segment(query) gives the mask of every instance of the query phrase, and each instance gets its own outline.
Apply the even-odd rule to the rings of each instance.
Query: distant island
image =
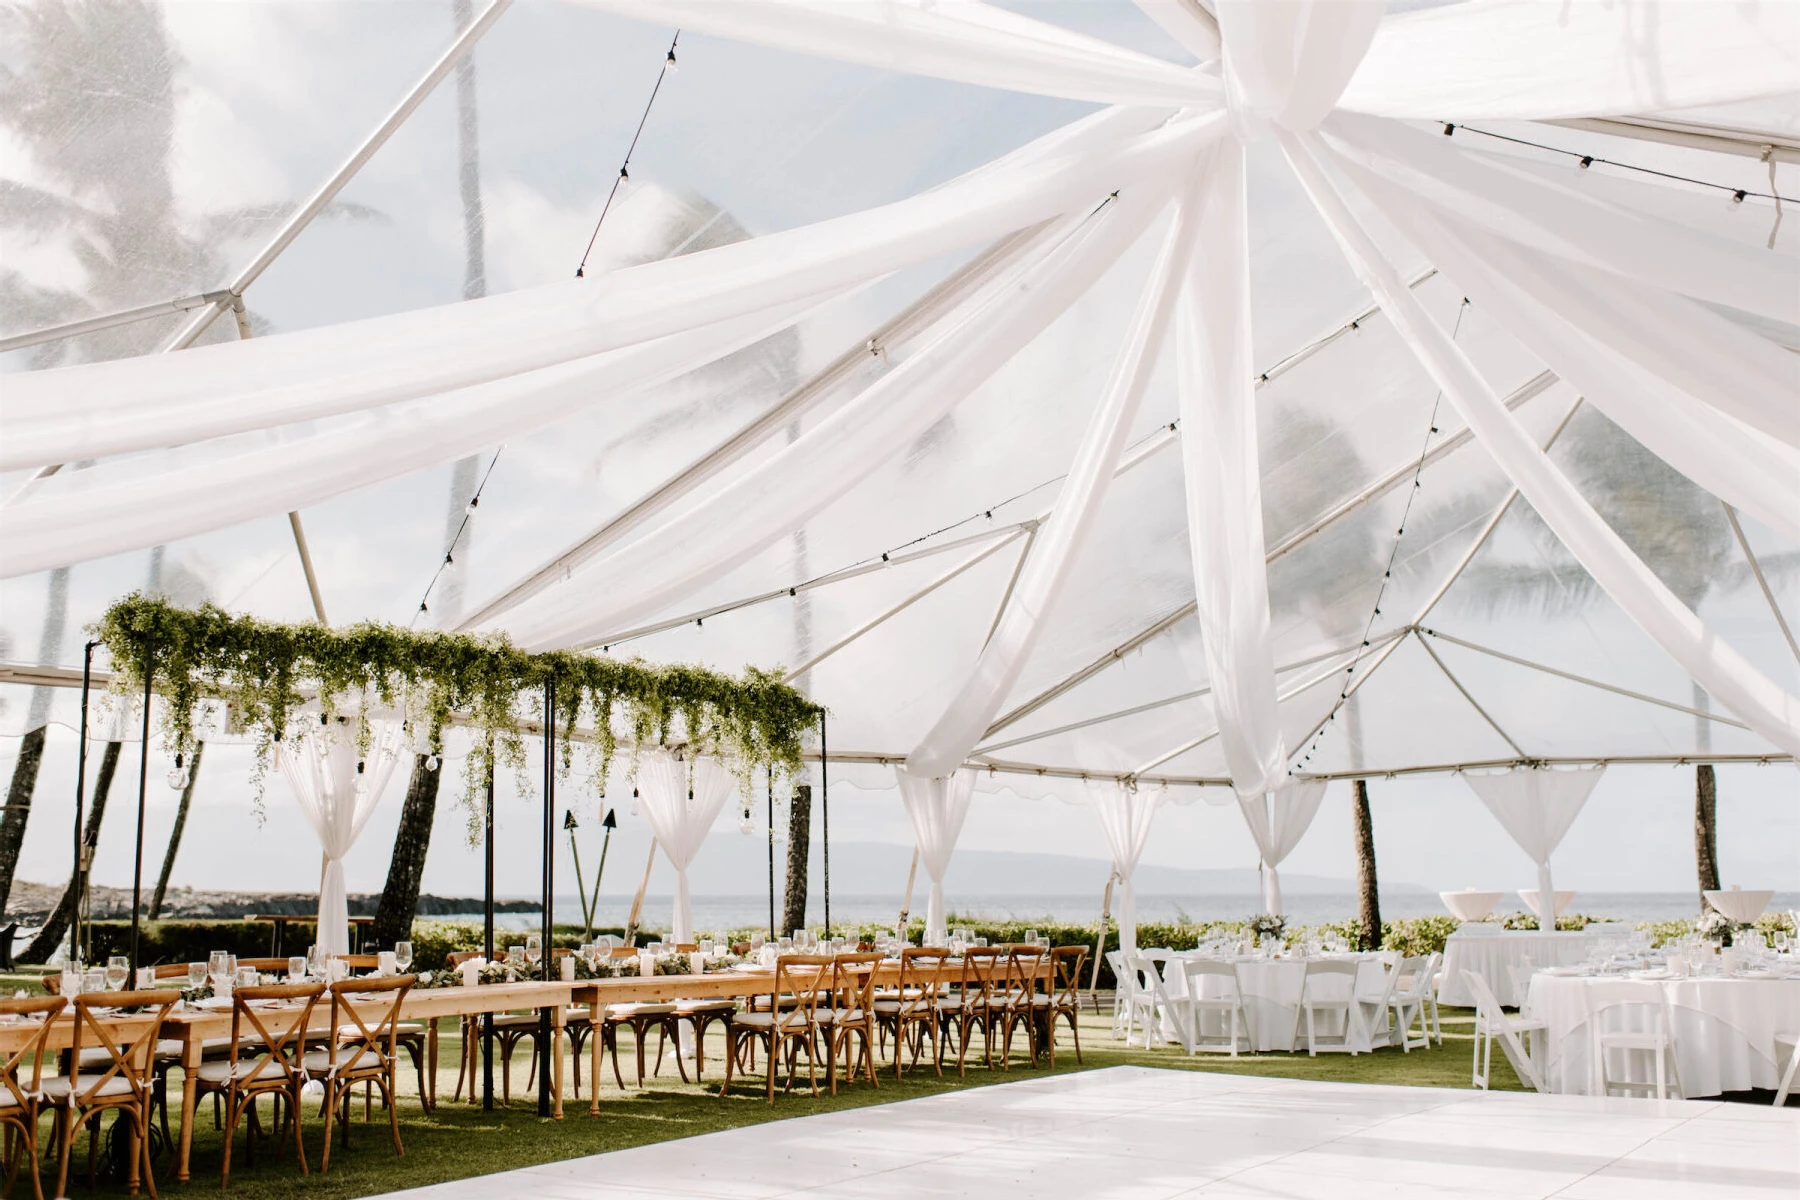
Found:
[[[231,919],[261,914],[305,917],[317,914],[317,893],[287,892],[203,891],[190,888],[171,888],[165,896],[161,917],[172,919]],[[54,906],[66,886],[17,881],[6,909],[6,918],[27,925],[41,924]],[[92,889],[92,914],[96,919],[129,918],[131,909],[131,889],[95,885]],[[424,917],[482,912],[483,898],[419,896],[417,914]],[[380,893],[358,893],[347,896],[349,916],[375,916]],[[496,912],[533,914],[542,910],[539,901],[526,899],[496,900]],[[142,899],[148,903],[150,890],[145,889]]]

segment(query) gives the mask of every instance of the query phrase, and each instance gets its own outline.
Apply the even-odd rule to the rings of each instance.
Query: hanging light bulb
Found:
[[[632,801],[629,810],[630,815],[637,816],[639,812],[639,794],[638,789],[634,787],[632,795]]]
[[[440,762],[439,756],[434,753],[426,756],[425,763],[425,767],[428,772],[435,772],[439,770]]]
[[[179,791],[185,789],[190,779],[190,772],[184,764],[184,756],[179,753],[175,756],[174,767],[167,773],[167,783],[171,790]]]
[[[1740,207],[1747,196],[1747,191],[1743,189],[1737,189],[1732,192],[1728,202],[1728,207],[1734,211]]]
[[[465,515],[474,515],[479,503],[479,495],[475,495],[470,499],[465,507]]]
[[[746,807],[743,811],[742,818],[739,823],[740,832],[745,835],[750,835],[754,833],[755,829],[755,824],[753,820],[749,809]]]
[[[667,54],[664,65],[664,72],[671,75],[678,73],[679,66],[674,49],[672,47]]]

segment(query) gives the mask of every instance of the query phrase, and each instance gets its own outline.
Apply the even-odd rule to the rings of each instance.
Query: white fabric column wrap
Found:
[[[353,728],[338,722],[319,726],[309,714],[301,730],[280,748],[280,770],[292,789],[301,810],[320,841],[323,856],[315,944],[327,955],[350,953],[344,860],[372,815],[398,761],[410,750],[400,722],[373,722],[369,755],[359,755]]]
[[[638,767],[640,806],[656,840],[676,872],[676,879],[671,940],[679,944],[694,941],[688,867],[738,783],[727,766],[712,757],[698,757],[690,764],[663,750],[644,753]]]
[[[1314,779],[1293,779],[1265,795],[1248,796],[1240,793],[1237,800],[1265,866],[1264,901],[1266,911],[1279,916],[1283,910],[1278,867],[1297,844],[1315,818],[1327,785],[1326,781]]]
[[[945,944],[946,913],[943,880],[968,811],[976,772],[968,768],[959,769],[947,777],[922,777],[913,775],[904,767],[896,767],[896,781],[913,827],[920,858],[931,881],[923,945],[938,946]]]
[[[1555,894],[1550,865],[1551,855],[1586,802],[1604,771],[1604,766],[1571,770],[1524,768],[1493,774],[1463,773],[1463,779],[1537,867],[1538,913],[1541,930],[1555,930]]]
[[[1165,794],[1163,789],[1129,788],[1114,780],[1090,785],[1090,797],[1111,853],[1112,874],[1121,882],[1121,896],[1117,914],[1121,950],[1129,954],[1136,951],[1137,913],[1133,880],[1135,868],[1147,843],[1156,808]]]
[[[1187,270],[1197,219],[1198,177],[1178,206],[1174,221],[1143,290],[1105,386],[1048,523],[1041,530],[1000,618],[968,676],[940,717],[907,758],[908,772],[923,777],[945,776],[961,764],[979,740],[1014,685],[1098,516],[1157,359]]]
[[[1759,734],[1787,752],[1800,756],[1800,703],[1705,626],[1620,539],[1541,450],[1464,355],[1426,313],[1343,203],[1314,157],[1316,141],[1283,136],[1288,157],[1357,272],[1433,380],[1441,387],[1480,441],[1548,525],[1614,601],[1720,703]]]

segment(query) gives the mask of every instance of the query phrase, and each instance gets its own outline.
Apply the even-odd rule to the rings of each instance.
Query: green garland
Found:
[[[801,767],[803,738],[819,719],[822,709],[783,681],[781,674],[748,667],[742,679],[683,664],[663,666],[567,652],[526,653],[503,637],[412,630],[371,622],[336,631],[314,623],[285,625],[230,614],[212,605],[186,611],[159,597],[135,593],[113,604],[92,631],[111,653],[117,692],[142,692],[148,665],[167,702],[166,733],[176,752],[192,751],[196,705],[210,698],[226,702],[232,724],[256,737],[258,781],[266,771],[273,745],[287,735],[307,692],[315,690],[328,715],[344,700],[362,696],[423,721],[433,753],[441,751],[443,726],[456,714],[480,731],[466,765],[465,800],[471,811],[495,758],[523,771],[525,761],[520,721],[542,718],[543,696],[552,684],[559,730],[572,731],[585,720],[592,725],[595,775],[602,787],[618,746],[615,719],[635,750],[672,742],[732,759],[746,786],[756,766],[789,776]],[[560,764],[565,775],[572,765],[572,739],[564,738]],[[358,745],[368,747],[368,718],[359,714]]]

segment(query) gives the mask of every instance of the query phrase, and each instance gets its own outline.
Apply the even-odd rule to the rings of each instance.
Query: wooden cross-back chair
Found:
[[[331,1039],[327,1050],[309,1052],[303,1061],[308,1075],[324,1084],[324,1136],[320,1172],[328,1170],[333,1120],[341,1106],[344,1145],[349,1146],[349,1096],[357,1083],[369,1084],[382,1092],[389,1116],[390,1131],[396,1155],[404,1155],[397,1120],[397,1066],[399,1011],[417,978],[416,974],[341,980],[330,985]],[[381,1007],[373,1026],[364,1020],[353,998],[359,996],[370,997]]]
[[[248,1111],[250,1120],[246,1133],[246,1161],[253,1165],[256,1127],[255,1101],[265,1095],[274,1099],[274,1128],[280,1130],[284,1102],[292,1125],[294,1146],[302,1174],[309,1173],[301,1135],[301,1090],[307,1078],[302,1068],[311,1016],[327,985],[317,981],[307,983],[249,986],[234,988],[231,1037],[226,1060],[202,1064],[192,1084],[198,1097],[213,1093],[223,1098],[225,1111],[220,1187],[228,1187],[234,1135],[239,1122]],[[295,1017],[280,1033],[273,1033],[253,1004],[268,1002],[300,1002],[301,1008],[282,1014]],[[240,1053],[249,1048],[263,1056],[245,1059]]]
[[[106,1049],[106,1069],[45,1080],[43,1091],[55,1113],[58,1148],[58,1196],[66,1195],[69,1155],[76,1132],[84,1123],[90,1123],[88,1176],[93,1185],[100,1116],[112,1110],[127,1129],[127,1190],[134,1196],[141,1181],[153,1197],[157,1195],[151,1171],[148,1136],[153,1089],[154,1050],[165,1018],[180,998],[180,991],[158,989],[87,993],[72,997],[74,1021],[69,1062],[80,1064],[84,1047]],[[124,1017],[136,1031],[129,1043],[121,1044],[121,1025],[96,1015],[96,1011],[142,1010]]]
[[[55,1019],[68,1004],[60,995],[34,998],[0,1000],[0,1017],[37,1023],[37,1029],[0,1066],[0,1122],[0,1129],[16,1131],[16,1142],[9,1137],[9,1147],[15,1151],[6,1165],[6,1193],[11,1195],[21,1165],[29,1165],[36,1200],[43,1200],[38,1157],[38,1120],[45,1097],[42,1091],[42,1068],[47,1040]]]
[[[1046,951],[1035,946],[1013,945],[1006,948],[1007,953],[1003,989],[996,997],[1001,1025],[1001,1064],[1003,1070],[1010,1070],[1010,1049],[1015,1030],[1021,1023],[1026,1027],[1028,1049],[1032,1064],[1036,1066],[1040,1050],[1040,1025],[1047,1025],[1050,999],[1049,958]]]
[[[1001,947],[965,947],[960,985],[960,1000],[954,1015],[958,1030],[958,1075],[966,1075],[966,1058],[972,1027],[981,1026],[984,1042],[984,1061],[992,1069],[992,1040],[996,1025],[1003,1016],[1004,1000],[1001,992],[1007,951]]]
[[[774,1082],[784,1049],[788,1053],[788,1089],[797,1077],[798,1053],[803,1047],[807,1052],[812,1095],[818,1095],[816,1072],[818,1025],[817,1012],[820,1002],[828,996],[833,979],[833,957],[789,954],[780,956],[776,962],[774,1002],[769,1010],[741,1014],[726,1027],[727,1042],[725,1076],[719,1095],[726,1095],[740,1052],[761,1042],[768,1053],[765,1084],[769,1104],[774,1103]]]
[[[1078,1026],[1080,978],[1089,951],[1085,945],[1055,947],[1050,952],[1050,973],[1051,987],[1046,1024],[1049,1065],[1055,1068],[1056,1032],[1059,1020],[1067,1020],[1073,1035],[1078,1064],[1082,1061]]]
[[[882,1033],[892,1033],[895,1039],[894,1066],[896,1080],[903,1078],[904,1060],[903,1051],[910,1044],[915,1067],[927,1036],[932,1045],[932,1060],[938,1074],[942,1075],[942,1053],[939,1032],[940,1019],[950,1014],[956,1001],[945,1001],[942,977],[943,968],[948,959],[948,950],[931,947],[908,947],[901,951],[899,991],[897,995],[877,999],[873,1005]]]
[[[874,1005],[877,971],[883,957],[880,953],[844,953],[833,956],[830,1009],[818,1015],[823,1035],[829,1043],[828,1080],[832,1095],[837,1091],[836,1064],[839,1053],[845,1055],[846,1083],[854,1082],[857,1064],[851,1053],[853,1040],[860,1038],[863,1064],[868,1082],[877,1087],[875,1072],[876,1011]]]

